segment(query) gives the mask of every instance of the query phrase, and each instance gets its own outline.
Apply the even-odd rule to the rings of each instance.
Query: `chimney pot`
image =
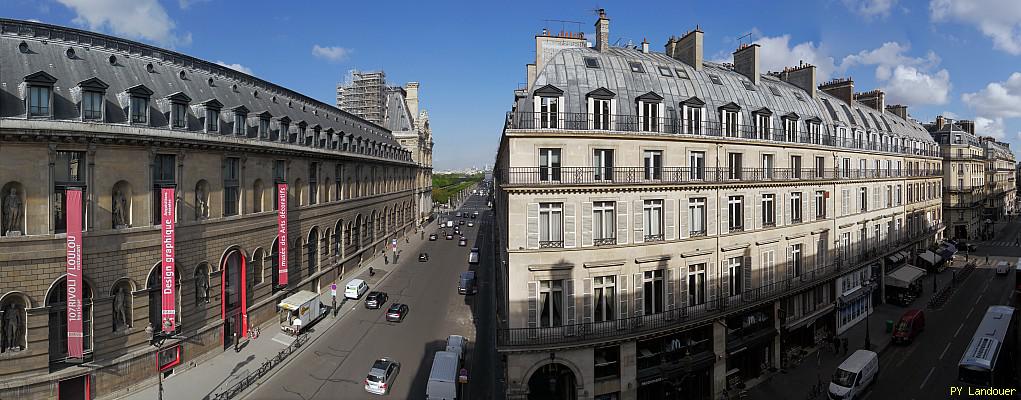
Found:
[[[595,24],[596,32],[596,48],[599,52],[603,52],[609,47],[609,20],[606,16],[604,9],[599,9],[599,18]]]
[[[687,33],[682,37],[674,42],[668,42],[667,46],[668,53],[671,57],[691,66],[696,70],[701,70],[703,61],[703,33],[696,25],[696,29]]]
[[[751,80],[754,84],[758,84],[760,76],[759,65],[759,44],[754,44],[750,45],[742,44],[738,50],[733,53],[734,66],[734,70]]]

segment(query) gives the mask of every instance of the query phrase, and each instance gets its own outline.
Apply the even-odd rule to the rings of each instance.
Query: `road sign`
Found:
[[[337,286],[336,283],[332,283],[330,287],[331,291],[331,295],[335,297],[336,295]]]

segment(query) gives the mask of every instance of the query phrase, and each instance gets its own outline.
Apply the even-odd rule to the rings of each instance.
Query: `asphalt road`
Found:
[[[373,361],[381,357],[388,357],[401,362],[401,369],[387,397],[399,399],[423,399],[434,352],[444,349],[447,335],[458,334],[467,336],[475,348],[475,328],[470,307],[475,297],[457,294],[458,274],[468,268],[467,260],[469,249],[475,245],[480,219],[475,219],[476,227],[460,226],[468,241],[468,247],[459,247],[456,240],[425,241],[402,252],[397,265],[376,289],[389,293],[389,302],[380,310],[366,310],[362,301],[348,301],[345,306],[355,308],[335,324],[319,339],[249,395],[247,399],[299,400],[379,398],[364,391],[363,382]],[[385,307],[394,302],[407,303],[410,307],[409,314],[402,323],[385,322]],[[484,199],[473,195],[465,204],[470,207],[485,206]],[[422,250],[430,255],[430,261],[422,263],[416,258]],[[436,224],[426,227],[426,235],[437,231]]]

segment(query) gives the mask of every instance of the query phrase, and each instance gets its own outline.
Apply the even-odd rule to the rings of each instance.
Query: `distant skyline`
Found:
[[[438,171],[492,164],[504,117],[511,105],[514,90],[525,82],[525,65],[534,60],[534,36],[543,29],[581,31],[593,42],[594,8],[605,7],[611,20],[610,41],[621,45],[649,40],[651,50],[661,52],[667,39],[698,26],[705,32],[706,59],[729,62],[741,36],[762,46],[762,70],[778,70],[805,61],[819,66],[818,83],[839,76],[853,76],[857,92],[880,88],[887,92],[887,104],[906,103],[912,116],[925,123],[940,115],[975,120],[977,133],[1009,142],[1016,155],[1021,146],[1021,3],[1009,0],[843,0],[762,2],[735,0],[723,11],[715,1],[668,2],[642,8],[628,3],[519,1],[511,3],[469,2],[418,2],[292,3],[203,0],[6,0],[2,16],[87,29],[165,47],[242,71],[335,105],[337,83],[344,81],[349,70],[385,70],[390,85],[421,82],[421,107],[429,111],[435,141],[434,166]]]

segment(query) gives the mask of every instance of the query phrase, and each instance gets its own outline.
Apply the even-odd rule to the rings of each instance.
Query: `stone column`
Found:
[[[784,322],[777,318],[780,308],[780,302],[778,301],[773,303],[772,311],[774,319],[774,329],[778,334],[774,336],[772,348],[772,358],[771,362],[773,367],[778,369],[781,368],[782,346],[781,347],[782,340],[781,334]]]
[[[633,400],[637,398],[637,341],[629,341],[621,344],[619,349],[620,355],[620,400]]]
[[[720,398],[726,386],[727,358],[726,337],[726,329],[725,320],[718,320],[712,324],[713,330],[713,351],[716,355],[716,360],[713,367],[712,386],[713,393],[711,398]]]

